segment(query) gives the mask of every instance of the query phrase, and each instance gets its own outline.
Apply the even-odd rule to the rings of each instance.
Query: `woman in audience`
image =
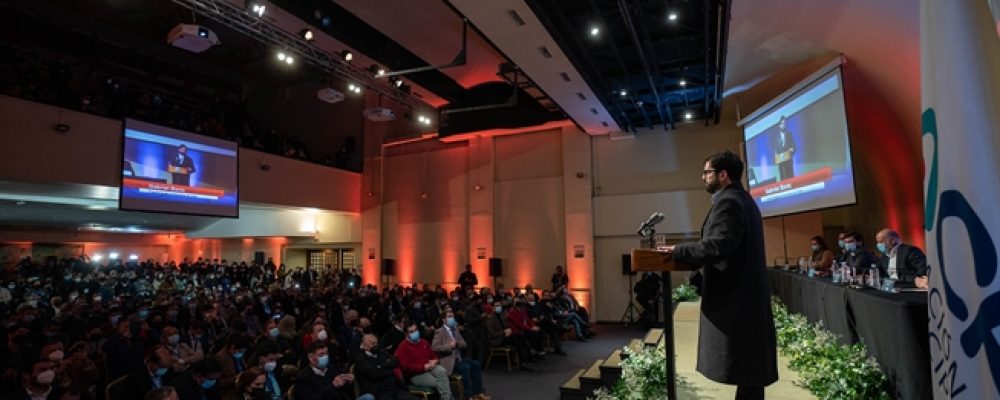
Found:
[[[237,384],[237,400],[272,400],[276,399],[265,389],[267,375],[260,367],[254,367],[249,369],[241,375]]]
[[[819,275],[824,276],[829,275],[834,258],[834,252],[828,248],[822,236],[816,236],[811,239],[810,244],[811,250],[810,263]]]

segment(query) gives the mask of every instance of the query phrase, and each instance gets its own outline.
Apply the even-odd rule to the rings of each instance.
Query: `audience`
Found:
[[[432,350],[429,344],[421,338],[421,333],[416,323],[411,321],[406,326],[406,339],[400,343],[395,352],[395,356],[399,361],[400,368],[406,381],[417,385],[429,387],[436,389],[441,400],[452,400],[452,396],[449,376],[445,368],[440,365],[438,357]]]

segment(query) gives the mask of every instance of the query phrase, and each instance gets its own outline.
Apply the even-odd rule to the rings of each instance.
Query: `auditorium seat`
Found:
[[[488,356],[484,369],[488,369],[494,356],[502,354],[505,359],[506,358],[508,371],[513,371],[513,365],[519,365],[519,360],[517,360],[517,354],[515,350],[510,346],[501,346],[499,347],[492,347]]]

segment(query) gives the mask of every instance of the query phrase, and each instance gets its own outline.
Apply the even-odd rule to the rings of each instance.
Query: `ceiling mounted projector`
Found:
[[[333,104],[344,100],[346,95],[332,88],[327,87],[317,90],[317,97],[318,99],[327,103]]]
[[[392,121],[396,119],[395,112],[391,109],[379,107],[372,107],[364,110],[363,115],[367,119],[372,121],[381,122]]]
[[[198,25],[180,23],[169,32],[167,38],[167,42],[172,45],[195,53],[201,53],[221,43],[216,35],[213,31],[206,27]]]

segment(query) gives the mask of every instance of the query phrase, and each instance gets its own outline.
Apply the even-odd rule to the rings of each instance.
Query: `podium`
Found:
[[[775,164],[779,164],[783,162],[789,161],[791,159],[792,153],[789,149],[788,151],[780,152],[775,154]]]
[[[673,305],[672,296],[672,288],[670,272],[677,271],[692,271],[698,268],[676,262],[671,254],[660,252],[653,249],[632,249],[632,272],[660,272],[663,284],[665,300],[663,310],[666,360],[667,384],[668,399],[677,399],[674,332],[672,318]]]
[[[168,165],[167,171],[170,173],[175,174],[182,174],[186,175],[189,174],[188,169],[187,167],[179,167]]]

